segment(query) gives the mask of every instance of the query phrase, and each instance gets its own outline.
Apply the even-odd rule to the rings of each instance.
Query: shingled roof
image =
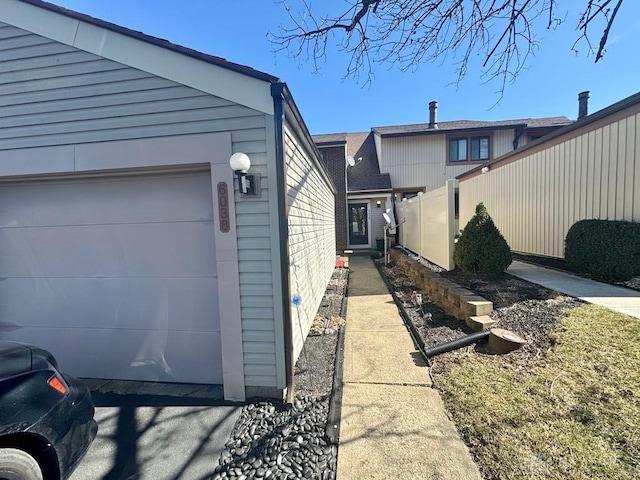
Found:
[[[317,146],[322,146],[334,145],[345,144],[347,141],[347,133],[333,133],[330,134],[313,135],[313,139]]]
[[[347,144],[347,155],[352,156],[356,161],[356,165],[347,169],[347,183],[349,192],[365,191],[391,191],[392,187],[389,173],[380,173],[373,132],[361,132],[359,133],[350,133],[346,134]]]
[[[557,116],[555,117],[533,118],[518,119],[498,121],[485,121],[463,120],[438,122],[438,128],[429,128],[429,123],[375,127],[371,130],[375,133],[382,136],[406,136],[443,133],[460,130],[487,129],[501,129],[519,127],[523,127],[527,129],[554,127],[560,127],[574,122],[565,116]]]
[[[354,158],[356,164],[352,167],[347,167],[347,192],[384,192],[392,190],[389,173],[380,173],[373,131],[368,132],[340,133],[314,135],[313,139],[318,148],[346,145],[346,155]]]

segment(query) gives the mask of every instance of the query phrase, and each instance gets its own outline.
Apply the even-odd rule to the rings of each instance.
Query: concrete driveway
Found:
[[[230,436],[234,425],[241,412],[241,406],[226,405],[219,401],[209,398],[192,398],[152,395],[100,393],[92,392],[96,409],[95,418],[99,425],[98,434],[88,453],[69,480],[119,480],[123,479],[150,480],[179,479],[192,480],[209,478],[215,469],[219,456]]]

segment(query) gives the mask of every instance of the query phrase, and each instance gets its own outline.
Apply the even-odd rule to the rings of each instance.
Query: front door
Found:
[[[368,222],[368,203],[355,203],[353,204],[349,204],[349,213],[348,217],[349,221],[349,241],[350,245],[369,245]]]

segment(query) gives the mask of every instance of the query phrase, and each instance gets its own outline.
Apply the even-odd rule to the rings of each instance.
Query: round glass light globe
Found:
[[[231,168],[235,171],[241,171],[245,173],[250,169],[251,163],[250,158],[246,154],[241,152],[237,152],[232,155],[229,162]]]

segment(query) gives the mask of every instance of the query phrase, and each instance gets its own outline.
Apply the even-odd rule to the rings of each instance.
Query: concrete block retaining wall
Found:
[[[414,260],[398,249],[390,249],[390,257],[393,262],[401,267],[410,279],[428,295],[429,299],[441,308],[448,314],[469,323],[472,317],[488,315],[493,311],[493,304],[485,299],[447,279],[441,277],[435,272]]]

